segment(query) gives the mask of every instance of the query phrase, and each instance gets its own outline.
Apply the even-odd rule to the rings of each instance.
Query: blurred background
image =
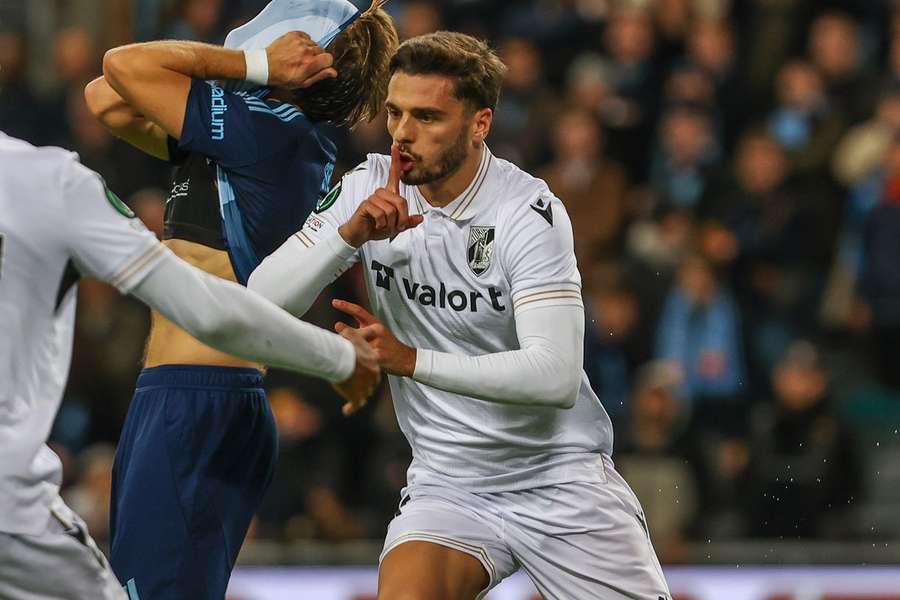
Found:
[[[387,6],[404,38],[447,28],[488,38],[510,68],[489,143],[493,152],[544,178],[572,215],[587,312],[585,370],[616,426],[615,461],[643,503],[659,557],[668,565],[804,563],[900,564],[900,110],[900,3],[895,0],[394,0]],[[133,41],[172,38],[221,43],[227,31],[253,17],[266,3],[262,0],[0,0],[0,130],[33,142],[77,150],[83,163],[98,171],[151,229],[160,234],[171,168],[111,137],[87,112],[81,90],[99,73],[104,50]],[[342,419],[337,397],[323,383],[272,370],[266,381],[282,441],[277,475],[241,555],[245,565],[374,564],[411,460],[386,387],[361,415]],[[75,351],[69,384],[51,439],[65,466],[64,496],[101,542],[107,538],[110,467],[141,359],[149,318],[143,306],[95,280],[80,285]],[[389,151],[384,117],[353,132],[336,131],[341,156],[335,178],[373,152]],[[337,320],[329,298],[365,299],[359,274],[352,271],[327,291],[306,318],[328,328]],[[687,589],[680,597],[709,598]]]

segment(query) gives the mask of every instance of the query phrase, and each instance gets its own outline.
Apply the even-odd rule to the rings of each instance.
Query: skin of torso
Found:
[[[262,365],[234,357],[214,349],[200,342],[156,311],[152,311],[151,326],[145,356],[145,368],[169,364],[203,365],[233,367],[248,367],[264,370]],[[236,280],[227,252],[213,249],[197,243],[176,239],[170,239],[162,242],[180,258],[200,269],[215,276],[232,281]]]

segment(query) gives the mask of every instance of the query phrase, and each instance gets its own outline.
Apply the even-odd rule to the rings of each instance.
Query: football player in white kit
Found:
[[[207,344],[245,358],[325,378],[334,383],[347,400],[346,412],[362,406],[380,376],[375,354],[360,336],[342,337],[301,322],[241,286],[199,271],[170,252],[103,183],[101,177],[80,164],[75,154],[58,148],[39,148],[0,133],[0,397],[0,599],[9,600],[69,599],[73,600],[124,599],[126,595],[81,520],[60,499],[61,462],[45,443],[60,403],[69,368],[75,312],[76,282],[81,274],[96,277],[143,301]]]
[[[391,158],[375,154],[343,178],[299,231],[257,268],[248,285],[295,314],[303,314],[324,286],[355,262],[361,262],[374,315],[353,304],[336,300],[335,307],[356,318],[360,331],[373,346],[389,379],[399,423],[412,448],[413,457],[398,514],[388,529],[380,566],[378,599],[465,600],[483,597],[489,589],[521,567],[547,600],[670,600],[670,594],[653,549],[639,502],[612,465],[612,425],[582,370],[584,315],[571,225],[564,206],[544,182],[493,156],[485,144],[506,67],[485,44],[461,33],[441,32],[407,40],[393,57],[387,103],[388,129],[394,141]]]

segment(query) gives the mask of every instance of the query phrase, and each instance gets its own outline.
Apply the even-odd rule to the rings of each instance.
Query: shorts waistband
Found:
[[[163,365],[158,367],[145,368],[140,372],[136,384],[136,389],[159,386],[172,387],[201,387],[210,389],[263,388],[263,376],[259,370],[252,368],[212,366],[200,365]]]

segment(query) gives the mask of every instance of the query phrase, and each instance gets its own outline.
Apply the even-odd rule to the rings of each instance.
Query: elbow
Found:
[[[93,116],[102,122],[103,113],[108,109],[104,104],[104,97],[103,89],[104,81],[103,77],[99,77],[86,84],[84,91],[84,96],[87,107]]]
[[[558,367],[551,376],[545,377],[546,385],[542,395],[545,402],[548,406],[559,409],[570,409],[574,407],[579,393],[581,382],[580,372],[578,368],[568,365]]]
[[[103,77],[98,77],[86,85],[84,91],[84,96],[87,107],[93,116],[102,124],[108,128],[113,128],[119,124],[115,118],[115,110],[120,100],[118,96],[110,87]]]
[[[266,269],[265,259],[262,264],[248,277],[247,288],[282,309],[298,317],[303,315],[307,307],[303,307],[297,298],[293,296],[289,285],[285,282],[284,275],[273,269]]]
[[[197,340],[213,348],[222,349],[227,340],[234,337],[238,324],[226,311],[212,311],[194,324],[194,331],[189,331]]]
[[[279,307],[284,308],[283,300],[276,291],[280,288],[271,281],[272,278],[266,270],[264,262],[253,271],[247,281],[247,288],[279,306]]]
[[[128,52],[125,48],[119,47],[108,50],[104,55],[102,65],[103,75],[106,81],[115,88],[119,86],[126,68],[127,56]]]
[[[125,90],[131,82],[139,81],[143,71],[146,71],[146,60],[142,59],[143,55],[137,45],[129,45],[110,49],[104,54],[102,66],[104,78],[111,88],[123,96]]]

